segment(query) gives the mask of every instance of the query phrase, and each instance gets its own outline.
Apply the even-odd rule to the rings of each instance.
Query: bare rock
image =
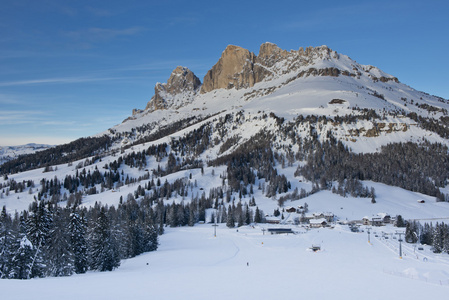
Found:
[[[234,45],[228,45],[217,63],[207,73],[204,78],[202,87],[201,88],[201,93],[206,93],[216,89],[224,88],[228,89],[233,88],[237,89],[251,87],[255,84],[255,80],[253,68],[256,56],[248,50]]]
[[[175,96],[184,92],[196,92],[201,85],[201,81],[199,79],[192,71],[185,67],[179,66],[171,73],[169,78],[165,84],[157,83],[155,87],[155,94],[148,103],[145,109],[154,109],[152,110],[165,109],[167,106],[167,101]]]

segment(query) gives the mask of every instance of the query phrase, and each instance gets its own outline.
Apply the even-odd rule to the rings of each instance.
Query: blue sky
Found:
[[[448,52],[449,44],[448,1],[382,1],[219,1],[117,1],[13,0],[0,3],[0,146],[39,143],[57,144],[102,132],[130,116],[133,108],[143,108],[154,93],[155,82],[165,82],[174,68],[179,65],[188,67],[201,79],[216,62],[228,44],[238,45],[258,54],[260,44],[270,41],[287,50],[301,47],[325,45],[363,64],[371,64],[396,77],[402,82],[427,93],[449,98]]]

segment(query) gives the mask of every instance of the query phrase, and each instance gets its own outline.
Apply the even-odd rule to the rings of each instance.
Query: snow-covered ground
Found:
[[[418,250],[409,245],[403,245],[403,259],[398,258],[397,240],[376,238],[372,230],[369,245],[366,232],[351,233],[346,226],[337,225],[334,229],[313,229],[309,231],[293,226],[297,234],[275,235],[263,234],[260,226],[229,229],[222,225],[218,226],[216,238],[211,223],[192,227],[168,229],[161,239],[161,247],[155,252],[150,252],[129,260],[124,260],[119,268],[112,272],[94,272],[62,278],[50,278],[26,280],[0,280],[2,299],[152,299],[368,299],[445,299],[449,291],[449,259],[447,255],[435,255],[428,249]],[[314,252],[309,249],[313,245],[321,245],[321,251]],[[383,227],[379,230],[394,232],[398,228]]]
[[[38,151],[42,151],[52,147],[51,145],[30,143],[31,144],[29,144],[18,146],[0,146],[0,165],[8,161],[16,158],[20,155],[32,154]]]

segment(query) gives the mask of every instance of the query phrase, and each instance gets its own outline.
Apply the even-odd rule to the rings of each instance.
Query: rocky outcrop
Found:
[[[372,66],[363,66],[356,63],[346,56],[341,56],[336,52],[325,46],[301,48],[297,50],[286,51],[271,43],[265,43],[260,46],[258,55],[238,46],[232,45],[227,46],[217,63],[210,69],[204,77],[203,84],[191,71],[184,67],[177,67],[172,73],[166,84],[158,83],[155,87],[155,94],[148,104],[146,110],[164,109],[168,107],[175,108],[183,106],[193,101],[199,91],[203,94],[218,89],[244,89],[252,87],[257,83],[288,74],[283,84],[287,84],[292,81],[302,77],[313,76],[350,76],[358,79],[362,76],[369,76],[375,82],[379,81],[384,82],[393,81],[398,82],[397,78],[389,76]],[[275,87],[265,88],[261,91],[244,95],[249,98],[272,92]]]
[[[169,78],[165,84],[157,83],[155,87],[155,93],[147,105],[146,110],[150,109],[154,110],[163,109],[167,107],[168,102],[166,101],[183,92],[196,92],[199,88],[201,86],[201,82],[198,77],[194,75],[195,74],[186,67],[178,66],[171,74]]]
[[[255,78],[253,68],[256,56],[252,52],[237,46],[229,45],[225,50],[217,63],[207,73],[204,78],[202,87],[201,88],[201,93],[206,93],[216,89],[224,88],[228,89],[233,88],[237,89],[251,87],[255,84]]]
[[[224,88],[227,89],[233,88],[238,89],[251,87],[273,75],[291,72],[311,63],[315,58],[329,59],[331,54],[337,55],[326,46],[316,47],[317,48],[309,47],[305,49],[301,48],[297,51],[287,51],[280,48],[275,44],[266,42],[260,46],[259,55],[255,56],[252,52],[237,46],[231,45],[226,48],[219,60],[207,73],[204,78],[201,93],[206,93],[216,89]]]
[[[256,58],[256,62],[254,66],[255,83],[260,82],[268,76],[273,74],[272,67],[278,62],[282,61],[288,56],[289,52],[280,48],[276,45],[268,42],[261,45],[259,50],[259,54]]]

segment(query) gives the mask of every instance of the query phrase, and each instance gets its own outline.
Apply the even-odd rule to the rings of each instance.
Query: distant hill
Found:
[[[0,146],[0,165],[6,162],[17,158],[18,156],[23,155],[32,154],[38,151],[40,151],[48,149],[54,146],[51,145],[31,143],[29,144],[18,146]]]

